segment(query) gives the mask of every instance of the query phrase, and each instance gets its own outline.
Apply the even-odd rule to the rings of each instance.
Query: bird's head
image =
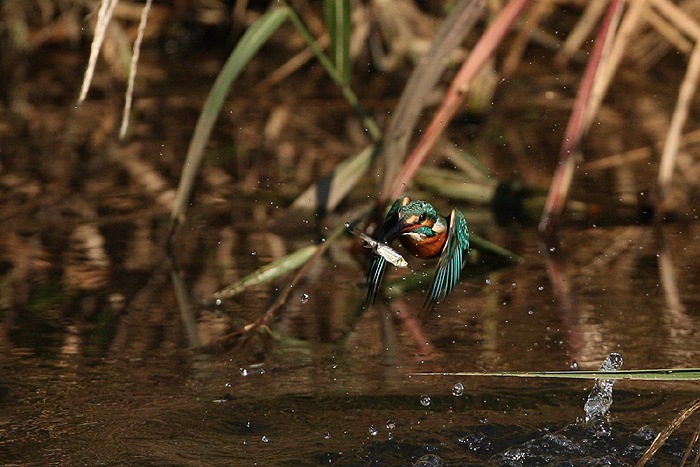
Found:
[[[397,221],[386,236],[389,241],[402,235],[416,236],[416,240],[426,237],[430,237],[445,230],[445,225],[439,221],[439,217],[434,207],[429,203],[420,200],[410,201],[398,208]]]

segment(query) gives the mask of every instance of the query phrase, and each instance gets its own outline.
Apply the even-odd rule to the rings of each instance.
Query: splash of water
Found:
[[[613,400],[612,389],[613,391],[614,380],[610,379],[596,379],[593,387],[584,406],[584,410],[586,414],[585,421],[587,425],[591,427],[600,435],[604,435],[609,432],[605,424]],[[621,368],[623,363],[623,357],[618,353],[611,353],[600,366],[599,371],[603,371],[614,372]]]

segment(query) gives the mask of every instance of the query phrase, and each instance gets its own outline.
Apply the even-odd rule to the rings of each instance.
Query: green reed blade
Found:
[[[450,373],[446,372],[424,373],[413,373],[412,376],[465,376],[498,377],[539,378],[595,379],[616,379],[635,380],[658,381],[678,381],[682,380],[691,381],[695,381],[700,380],[700,368],[677,368],[675,369],[622,370],[612,372],[598,371],[572,371],[550,372],[460,372]]]
[[[378,143],[382,137],[382,133],[374,119],[366,113],[362,107],[358,98],[347,83],[344,82],[342,77],[330,59],[326,56],[316,40],[306,27],[303,22],[295,12],[289,9],[289,19],[297,31],[306,42],[309,47],[330,78],[338,85],[343,96],[354,111],[360,117],[369,137],[373,142]]]
[[[339,77],[344,85],[348,85],[350,81],[350,41],[352,26],[350,18],[351,9],[349,0],[324,0],[324,10],[326,22],[330,37],[330,42],[329,55],[333,64],[338,72]]]
[[[314,254],[318,246],[316,245],[311,245],[298,250],[266,265],[215,293],[210,297],[204,301],[203,305],[207,307],[216,305],[216,301],[230,298],[253,286],[264,284],[300,267],[308,261]]]
[[[176,197],[171,214],[169,230],[171,235],[176,227],[181,221],[190,198],[196,177],[203,158],[205,147],[221,109],[233,82],[260,48],[269,38],[290,16],[290,10],[286,7],[279,7],[269,11],[248,28],[225,63],[214,83],[198,119],[188,150]]]
[[[367,171],[376,154],[376,146],[372,145],[366,147],[359,153],[345,160],[339,164],[327,175],[320,181],[311,186],[298,196],[292,204],[292,208],[328,212],[333,211],[337,206],[354,187]]]

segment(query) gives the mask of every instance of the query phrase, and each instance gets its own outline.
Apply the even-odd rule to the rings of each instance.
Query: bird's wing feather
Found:
[[[381,242],[385,242],[389,239],[386,238],[387,233],[393,229],[399,221],[399,209],[410,202],[410,197],[406,196],[401,196],[394,202],[385,217],[385,219],[380,228],[376,239]]]
[[[423,311],[430,312],[437,302],[445,299],[456,286],[460,278],[465,255],[469,248],[469,236],[468,227],[465,219],[460,211],[453,209],[449,217],[448,237],[442,253],[438,261],[435,275],[429,289],[429,292],[423,307]]]
[[[368,290],[365,302],[366,306],[373,305],[377,295],[386,270],[387,262],[382,256],[373,253],[372,255],[367,277],[367,282]],[[399,219],[398,213],[400,207],[410,202],[410,197],[406,196],[401,196],[393,203],[386,216],[384,221],[379,230],[377,238],[379,242],[387,242],[386,234],[391,231],[394,226],[398,223]]]
[[[379,255],[374,254],[373,253],[367,278],[367,283],[368,289],[365,303],[366,307],[372,305],[375,301],[384,275],[386,270],[387,261]]]

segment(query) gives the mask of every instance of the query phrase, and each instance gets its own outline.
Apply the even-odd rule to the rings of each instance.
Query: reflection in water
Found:
[[[565,271],[565,262],[561,246],[553,246],[549,247],[541,244],[544,254],[546,267],[550,283],[559,306],[562,326],[562,332],[567,350],[568,361],[577,362],[585,358],[582,354],[584,343],[583,344],[584,337],[579,326],[578,311],[574,297],[572,293],[571,281],[568,275]]]
[[[663,314],[665,318],[665,324],[669,331],[669,341],[675,344],[675,349],[682,349],[685,341],[693,334],[697,324],[687,315],[686,310],[682,302],[678,283],[676,270],[673,263],[672,254],[665,234],[663,229],[658,229],[659,246],[658,261],[659,274],[661,285],[663,289],[666,302]]]

